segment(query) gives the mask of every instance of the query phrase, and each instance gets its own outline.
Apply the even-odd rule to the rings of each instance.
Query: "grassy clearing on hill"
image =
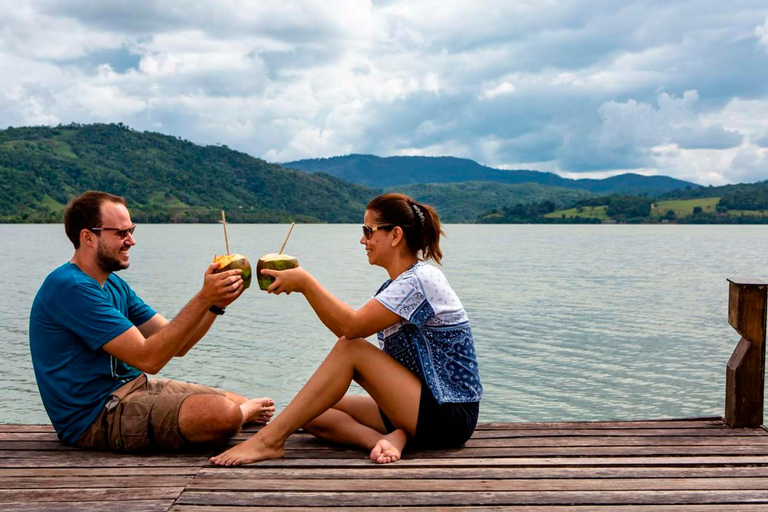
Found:
[[[719,196],[711,198],[701,198],[685,200],[673,200],[659,201],[652,206],[651,213],[652,218],[665,216],[669,210],[674,211],[676,218],[682,218],[692,215],[695,207],[701,207],[703,213],[715,213],[717,205],[720,200]]]
[[[571,219],[576,217],[580,217],[586,219],[593,219],[606,220],[609,218],[607,214],[607,206],[603,205],[604,206],[587,206],[555,211],[544,215],[545,218],[550,218],[557,219],[564,218]]]

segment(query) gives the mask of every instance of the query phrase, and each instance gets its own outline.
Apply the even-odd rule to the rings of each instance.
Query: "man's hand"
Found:
[[[267,292],[277,294],[284,293],[289,294],[293,292],[303,293],[306,283],[313,277],[301,267],[296,268],[282,271],[278,271],[267,269],[262,269],[261,274],[275,277],[275,281],[268,287]]]
[[[244,292],[242,276],[241,278],[242,270],[238,269],[217,273],[213,272],[221,265],[217,262],[212,262],[204,274],[204,282],[200,294],[210,305],[216,305],[219,307],[225,307],[230,304],[240,296]]]

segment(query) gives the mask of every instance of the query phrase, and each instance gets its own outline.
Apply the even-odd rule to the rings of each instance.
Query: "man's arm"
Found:
[[[189,340],[181,350],[176,353],[174,357],[183,357],[197,342],[203,338],[210,328],[218,315],[208,312],[203,318],[194,330]],[[147,338],[158,332],[170,323],[162,315],[156,314],[148,321],[141,325],[137,326],[142,335]]]
[[[101,348],[133,367],[150,374],[154,374],[160,371],[170,359],[184,349],[189,350],[192,345],[193,336],[197,334],[202,322],[205,327],[203,333],[209,328],[212,321],[203,322],[206,315],[214,316],[207,311],[212,304],[229,304],[242,293],[241,269],[217,273],[212,273],[219,265],[215,262],[206,270],[203,287],[170,323],[158,314],[143,324],[140,328],[132,327],[107,343]]]

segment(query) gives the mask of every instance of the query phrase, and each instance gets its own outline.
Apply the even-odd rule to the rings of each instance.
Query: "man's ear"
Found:
[[[98,236],[93,232],[87,229],[82,229],[80,233],[80,246],[84,245],[91,246],[96,243],[95,237]]]

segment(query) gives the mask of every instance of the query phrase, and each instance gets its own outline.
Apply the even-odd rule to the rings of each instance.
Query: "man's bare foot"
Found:
[[[256,462],[264,460],[275,459],[284,457],[285,451],[284,446],[275,447],[267,446],[260,438],[257,434],[240,444],[220,454],[209,459],[212,464],[223,466],[229,466],[245,464]]]
[[[404,430],[398,429],[387,435],[378,441],[370,453],[370,459],[380,464],[384,464],[394,462],[400,459],[402,451],[407,443],[407,435]]]
[[[240,405],[243,418],[243,424],[249,423],[264,424],[268,423],[270,421],[276,410],[274,401],[270,398],[258,398],[249,400]]]

